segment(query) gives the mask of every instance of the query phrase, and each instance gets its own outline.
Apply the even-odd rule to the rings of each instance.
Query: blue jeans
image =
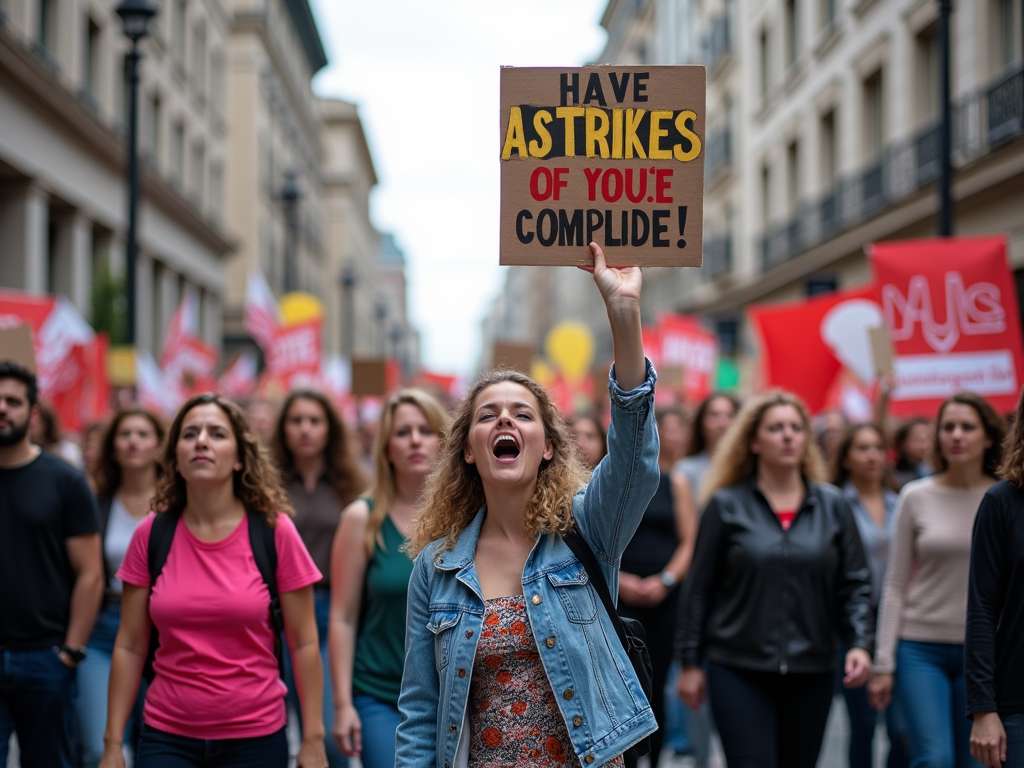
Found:
[[[897,663],[894,686],[906,720],[911,752],[911,768],[979,768],[980,764],[970,758],[969,745],[971,721],[966,718],[966,694],[964,672],[964,650],[962,644],[936,643],[900,640],[897,651]]]
[[[333,691],[331,673],[328,658],[328,639],[330,596],[329,589],[314,587],[314,604],[323,670],[323,716],[326,732],[325,745],[329,768],[347,768],[349,762],[338,747],[332,734],[334,719]],[[291,657],[286,645],[284,645],[285,680],[288,690],[286,697],[286,704],[297,713],[300,730],[302,722],[301,711],[292,665]]]
[[[64,664],[53,649],[33,651],[0,651],[0,766],[6,766],[11,732],[17,732],[22,768],[76,768],[79,747],[78,728],[75,706],[77,691],[75,670]]]
[[[1017,713],[1000,717],[1007,737],[1007,761],[1003,764],[1003,768],[1024,768],[1024,713]]]
[[[77,708],[82,744],[82,768],[96,768],[104,752],[103,735],[106,727],[109,677],[114,643],[119,626],[121,612],[119,604],[106,604],[100,612],[87,646],[88,656],[77,668],[79,694]],[[142,721],[142,712],[147,684],[143,679],[123,737],[124,743],[136,752]]]
[[[362,729],[362,751],[360,756],[363,768],[395,768],[395,735],[401,720],[401,714],[397,708],[365,694],[354,694],[353,703],[360,718]]]
[[[872,768],[876,728],[879,718],[884,716],[890,747],[885,768],[908,768],[910,764],[909,748],[905,720],[900,709],[898,697],[894,695],[893,699],[883,715],[871,706],[868,699],[866,686],[851,689],[843,686],[845,655],[849,648],[839,647],[837,655],[836,686],[845,701],[850,723],[848,762],[849,768]]]
[[[137,768],[286,768],[289,759],[287,739],[284,728],[267,736],[235,739],[203,740],[175,735],[144,725],[135,764]]]

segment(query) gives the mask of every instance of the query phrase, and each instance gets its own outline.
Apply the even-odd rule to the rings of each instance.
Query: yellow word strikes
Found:
[[[501,157],[507,161],[515,154],[520,158],[548,158],[585,156],[589,158],[671,160],[686,162],[696,159],[701,154],[702,142],[695,130],[697,115],[693,110],[648,110],[640,108],[609,108],[574,106],[546,108],[521,105],[510,108]]]

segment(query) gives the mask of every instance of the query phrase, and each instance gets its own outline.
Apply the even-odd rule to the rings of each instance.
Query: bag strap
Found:
[[[148,541],[147,552],[147,560],[150,579],[150,590],[151,592],[166,562],[174,537],[180,514],[173,514],[165,512],[155,514]]]
[[[281,677],[284,678],[284,668],[283,649],[281,645],[281,638],[284,628],[283,616],[276,579],[277,555],[274,530],[262,513],[247,511],[247,520],[250,545],[256,565],[268,589],[270,597],[270,610],[271,624],[275,638],[275,652]]]
[[[566,544],[581,563],[588,574],[591,583],[599,595],[624,649],[629,650],[633,647],[613,601],[606,581],[591,547],[575,525],[573,530],[562,538]]]

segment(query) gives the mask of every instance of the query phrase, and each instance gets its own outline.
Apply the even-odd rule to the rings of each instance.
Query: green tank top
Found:
[[[386,515],[381,530],[384,547],[377,543],[367,568],[362,596],[361,615],[357,636],[353,669],[353,692],[369,695],[392,706],[397,706],[404,664],[404,648],[408,584],[412,573],[413,563],[405,552],[399,549],[407,541],[397,529],[390,517]]]

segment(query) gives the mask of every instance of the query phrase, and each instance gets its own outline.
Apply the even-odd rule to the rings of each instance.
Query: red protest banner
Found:
[[[711,393],[718,356],[718,341],[714,333],[701,327],[696,318],[668,313],[660,315],[655,327],[646,327],[642,330],[645,353],[659,371],[659,383],[661,396],[657,402],[668,404],[680,397],[687,402],[697,403]]]
[[[316,386],[319,381],[321,370],[321,331],[322,319],[318,318],[313,320],[277,330],[272,344],[266,355],[266,376],[277,381],[286,391],[299,386]]]
[[[896,386],[891,399],[891,410],[895,415],[935,414],[941,401],[958,391],[969,390],[985,396],[999,411],[1010,412],[1016,405],[1024,375],[1024,357],[1015,284],[1007,264],[1005,241],[1003,237],[939,239],[877,243],[870,247],[879,299],[895,350]]]
[[[843,385],[843,377],[852,377],[868,385],[875,379],[868,329],[881,325],[881,313],[874,299],[874,287],[867,287],[784,304],[753,306],[748,308],[751,323],[760,331],[763,383],[766,388],[778,387],[799,395],[814,414],[836,403],[835,390]]]

